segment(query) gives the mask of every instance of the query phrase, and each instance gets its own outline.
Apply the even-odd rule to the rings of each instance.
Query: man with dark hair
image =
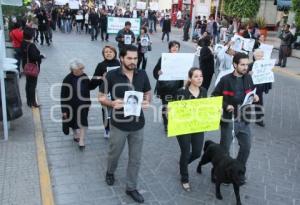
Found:
[[[250,153],[251,143],[251,136],[249,124],[249,119],[246,119],[244,109],[240,109],[240,107],[243,103],[246,94],[254,90],[254,87],[251,76],[247,74],[248,70],[249,59],[247,55],[243,53],[235,53],[233,60],[234,72],[224,76],[217,85],[215,89],[212,94],[214,96],[223,96],[223,114],[221,122],[221,136],[220,143],[228,153],[233,139],[232,129],[234,128],[235,135],[239,143],[240,147],[237,158],[240,162],[246,165]],[[254,102],[258,102],[259,98],[255,93],[254,98]]]
[[[279,52],[279,60],[276,66],[285,67],[286,67],[287,58],[290,54],[292,48],[291,47],[293,39],[293,36],[289,29],[290,29],[290,25],[288,24],[286,24],[283,28],[279,36],[279,37],[281,40],[281,42]]]
[[[91,27],[91,41],[97,40],[98,35],[99,31],[98,26],[99,26],[99,22],[100,20],[98,14],[94,11],[96,10],[91,9],[91,13],[90,13],[88,18],[88,22]]]
[[[106,74],[104,82],[100,89],[99,100],[102,105],[112,108],[111,120],[110,143],[108,155],[108,160],[106,178],[106,183],[111,186],[115,182],[114,173],[116,171],[119,158],[125,146],[126,140],[128,140],[129,160],[127,170],[127,177],[126,194],[132,197],[133,200],[139,203],[144,203],[144,198],[137,190],[137,181],[141,160],[143,141],[143,129],[145,122],[143,111],[141,111],[140,116],[132,116],[124,117],[124,100],[125,92],[132,90],[145,93],[142,104],[142,108],[145,109],[149,106],[151,95],[151,89],[148,77],[145,71],[137,69],[138,51],[136,47],[131,45],[124,46],[120,53],[121,67],[111,71]],[[111,92],[111,99],[108,99],[107,94]]]
[[[127,45],[133,45],[131,44],[135,42],[135,36],[133,32],[132,30],[131,32],[131,22],[127,21],[125,23],[125,27],[119,31],[116,37],[116,41],[118,42],[118,47],[120,52],[124,46]]]

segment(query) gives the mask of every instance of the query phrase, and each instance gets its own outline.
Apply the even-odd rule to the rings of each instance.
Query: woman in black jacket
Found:
[[[198,41],[198,44],[201,48],[199,59],[199,61],[200,69],[202,70],[204,79],[203,82],[203,87],[208,90],[211,83],[212,77],[214,73],[214,56],[210,47],[211,43],[211,38],[210,36],[206,36]]]
[[[79,149],[82,150],[85,148],[84,140],[86,129],[88,126],[88,116],[89,108],[91,103],[90,98],[90,81],[88,77],[84,72],[84,64],[79,60],[75,59],[70,62],[70,68],[71,72],[64,78],[61,90],[61,107],[63,118],[68,127],[73,129],[73,134],[74,138],[73,140],[79,143]]]
[[[153,71],[153,75],[154,77],[157,81],[156,88],[155,88],[157,96],[161,99],[162,103],[162,115],[164,126],[165,131],[167,132],[167,126],[168,122],[166,110],[167,110],[167,106],[168,102],[172,100],[174,96],[174,95],[179,88],[183,87],[183,81],[181,80],[167,81],[159,81],[159,77],[162,73],[161,68],[161,59],[160,57]],[[171,53],[175,53],[179,52],[180,47],[180,43],[176,41],[171,41],[168,46],[170,54]]]
[[[23,70],[26,63],[32,63],[37,64],[39,69],[40,69],[41,62],[44,57],[44,56],[40,54],[40,52],[36,46],[33,42],[33,38],[35,34],[35,32],[32,28],[26,27],[25,26],[23,33],[23,41],[21,45],[22,62]],[[26,84],[25,88],[26,92],[27,105],[30,107],[37,107],[41,106],[36,102],[36,89],[38,77],[26,76]]]
[[[196,133],[182,135],[178,135],[177,138],[180,148],[181,152],[180,161],[180,168],[181,180],[182,186],[185,191],[190,191],[189,177],[188,172],[188,164],[189,164],[200,157],[204,139],[204,132]],[[202,71],[198,68],[193,67],[189,70],[188,75],[188,80],[185,88],[178,89],[176,99],[179,100],[186,100],[202,98],[207,98],[207,90],[201,86],[203,81],[203,76]]]
[[[95,72],[91,81],[90,89],[94,89],[97,87],[101,88],[100,87],[103,82],[103,80],[102,80],[105,76],[109,69],[120,67],[120,63],[118,59],[116,58],[117,56],[117,52],[115,48],[111,46],[105,46],[102,51],[102,53],[104,60],[100,63],[97,66]],[[109,130],[110,132],[109,123],[109,112],[111,111],[107,109],[109,108],[103,107],[102,108],[103,123],[105,127],[105,131],[104,136],[105,138],[109,138]]]

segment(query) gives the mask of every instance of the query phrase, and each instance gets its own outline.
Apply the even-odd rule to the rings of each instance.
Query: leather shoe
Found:
[[[265,123],[262,121],[258,122],[256,122],[257,125],[261,127],[265,127]]]
[[[115,181],[114,174],[112,174],[106,173],[106,177],[105,182],[106,180],[107,185],[112,186],[113,185]]]
[[[126,194],[130,196],[134,201],[138,203],[142,203],[144,202],[144,198],[143,197],[137,190],[132,190],[134,191],[126,191]]]

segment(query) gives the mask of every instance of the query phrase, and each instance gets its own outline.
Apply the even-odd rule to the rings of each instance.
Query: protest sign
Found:
[[[214,51],[216,54],[225,49],[225,46],[221,44],[216,44],[214,48]]]
[[[254,100],[254,96],[256,93],[256,87],[254,90],[246,94],[245,98],[244,99],[243,103],[240,108],[244,107],[242,106],[250,105],[252,104]]]
[[[69,5],[69,8],[72,9],[79,9],[79,0],[68,0],[69,2],[68,1]]]
[[[132,36],[130,35],[124,35],[124,44],[127,45],[131,45],[132,41]]]
[[[126,21],[130,21],[131,23],[131,29],[135,35],[139,35],[140,33],[140,27],[141,23],[140,22],[140,18],[128,18],[112,17],[108,17],[108,28],[107,32],[110,34],[116,34],[122,29],[125,27],[125,23]]]
[[[62,5],[60,6],[67,4],[65,3],[69,3],[69,0],[55,0],[55,5]]]
[[[154,11],[158,11],[159,9],[159,3],[157,2],[150,2],[150,10]]]
[[[218,130],[220,122],[222,109],[222,103],[223,97],[213,97],[211,98],[207,98],[188,100],[169,102],[168,107],[168,135],[169,137],[178,135],[194,133],[208,131]]]
[[[161,81],[176,80],[185,80],[189,77],[187,75],[189,70],[194,66],[194,62],[196,58],[194,53],[163,53],[162,56],[161,65],[162,75],[159,76],[159,80]]]
[[[83,20],[83,15],[77,15],[75,16],[76,20]]]
[[[145,10],[146,8],[146,2],[142,2],[138,1],[137,3],[136,1],[136,8],[138,9]]]
[[[106,5],[109,6],[115,6],[116,4],[116,0],[106,0]]]
[[[259,48],[263,50],[264,52],[264,59],[269,60],[267,59],[271,59],[271,57],[272,51],[274,46],[272,45],[265,44],[261,43]]]
[[[142,104],[143,98],[143,94],[142,92],[132,91],[125,91],[124,100],[124,117],[131,116],[140,116]]]
[[[235,34],[233,38],[232,37],[232,41],[234,41],[234,43],[232,47],[231,47],[234,51],[241,52],[243,47],[244,39],[244,38],[236,34]]]
[[[255,85],[260,84],[274,82],[274,74],[272,70],[274,67],[276,59],[268,59],[266,60],[258,60],[254,62],[252,70],[253,74],[252,73],[252,78],[253,82]]]
[[[249,51],[247,52],[251,52],[253,50],[255,43],[255,39],[245,39],[244,37],[243,42],[244,42],[243,46],[244,50]]]

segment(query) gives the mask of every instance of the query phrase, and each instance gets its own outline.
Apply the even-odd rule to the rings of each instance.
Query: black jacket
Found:
[[[119,60],[115,59],[111,60],[105,60],[99,63],[96,68],[92,79],[91,81],[90,88],[92,90],[96,88],[97,87],[101,88],[100,87],[103,82],[103,80],[101,79],[97,79],[98,76],[103,77],[104,73],[108,72],[107,71],[107,67],[111,67],[120,66],[120,64]]]
[[[28,56],[28,62],[31,63],[38,64],[40,69],[40,65],[43,57],[40,53],[40,52],[34,43],[30,43],[26,41],[23,41],[21,45],[22,64],[23,68],[27,62],[27,54]],[[27,53],[28,50],[28,55]]]
[[[166,20],[163,21],[162,32],[169,33],[167,32],[171,32],[171,23],[170,19]]]
[[[88,21],[90,25],[94,26],[98,26],[99,22],[99,18],[98,14],[94,13],[90,13],[92,14],[89,14]]]
[[[100,26],[101,30],[106,32],[107,30],[107,15],[101,15],[100,18]]]
[[[238,103],[235,97],[236,91],[235,92],[236,78],[238,78],[232,74],[234,73],[231,73],[222,77],[220,81],[215,88],[212,94],[212,96],[223,96],[223,118],[221,119],[229,119],[233,118],[231,113],[226,111],[227,106],[230,105],[234,106],[234,113],[235,119],[238,115],[238,111],[237,113],[239,102]],[[243,91],[244,95],[245,98],[246,94],[254,90],[255,86],[254,85],[251,77],[249,74],[245,74],[242,78],[243,78],[244,92]]]

